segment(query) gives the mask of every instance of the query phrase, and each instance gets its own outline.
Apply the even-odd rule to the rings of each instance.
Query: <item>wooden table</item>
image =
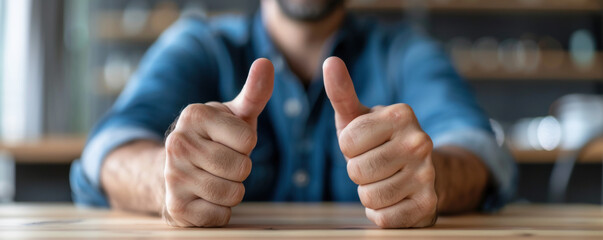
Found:
[[[105,238],[128,239],[134,238],[149,239],[335,239],[472,239],[478,238],[503,239],[529,238],[534,239],[603,239],[603,207],[595,205],[511,205],[498,214],[491,215],[477,214],[440,217],[435,227],[420,229],[379,229],[364,217],[364,210],[360,205],[322,204],[285,204],[263,203],[243,203],[233,209],[233,214],[229,226],[222,228],[175,228],[165,225],[160,218],[109,210],[76,208],[68,204],[22,204],[0,205],[0,239],[60,239]]]

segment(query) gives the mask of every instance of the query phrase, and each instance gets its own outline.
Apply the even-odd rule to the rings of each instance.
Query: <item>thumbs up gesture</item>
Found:
[[[335,121],[340,148],[347,161],[347,170],[349,177],[358,185],[358,193],[368,218],[380,227],[389,228],[427,227],[435,223],[437,199],[434,186],[435,178],[435,171],[431,159],[432,143],[429,136],[422,130],[411,108],[405,104],[396,104],[388,106],[378,106],[371,108],[362,105],[357,97],[352,80],[344,63],[340,58],[332,57],[324,61],[323,70],[325,89],[335,111]]]
[[[250,173],[252,164],[249,156],[256,144],[257,138],[257,118],[270,98],[272,93],[274,81],[274,68],[268,59],[258,59],[252,65],[246,82],[241,92],[234,100],[225,103],[211,102],[204,104],[191,104],[182,111],[176,123],[174,131],[167,137],[165,145],[166,153],[166,159],[164,171],[165,185],[165,200],[162,214],[167,223],[174,226],[189,227],[201,227],[222,226],[228,223],[231,213],[231,208],[242,201],[245,191],[242,181],[246,179]]]

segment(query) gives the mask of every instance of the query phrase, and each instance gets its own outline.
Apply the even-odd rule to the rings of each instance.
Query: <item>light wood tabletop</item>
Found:
[[[176,228],[167,226],[159,217],[148,216],[109,210],[77,208],[68,204],[10,204],[0,205],[0,239],[77,239],[90,238],[103,239],[107,238],[124,239],[140,238],[145,239],[331,239],[476,239],[482,238],[509,239],[523,238],[538,239],[603,239],[603,207],[596,205],[510,205],[498,214],[470,214],[455,216],[441,216],[434,227],[421,229],[379,229],[365,218],[362,206],[353,204],[334,204],[330,203],[314,204],[243,203],[233,209],[230,224],[222,228]]]

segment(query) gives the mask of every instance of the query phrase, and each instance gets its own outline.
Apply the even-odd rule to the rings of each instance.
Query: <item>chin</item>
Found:
[[[339,7],[343,5],[344,0],[275,0],[278,2],[279,6],[284,13],[289,17],[296,20],[305,21],[319,21],[329,16]]]

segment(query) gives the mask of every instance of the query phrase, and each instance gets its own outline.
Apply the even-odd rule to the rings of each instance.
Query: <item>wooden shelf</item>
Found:
[[[97,29],[96,37],[101,40],[108,41],[142,42],[153,42],[166,28],[151,27],[148,21],[140,32],[133,34],[129,34],[125,32],[122,26],[123,12],[121,11],[105,11],[97,13],[97,19],[96,21]],[[177,20],[173,17],[168,19],[155,19],[152,21],[163,22],[159,25],[167,27]],[[156,18],[154,14],[150,14],[149,18]]]
[[[523,150],[511,149],[512,154],[515,158],[518,163],[554,163],[560,153],[559,150],[548,151],[540,150]],[[579,163],[603,163],[603,138],[594,141],[587,146],[582,152],[578,160]]]
[[[508,12],[523,11],[558,12],[591,12],[598,13],[603,11],[603,2],[600,0],[543,0],[539,1],[521,0],[350,0],[347,6],[351,11],[387,11],[391,12],[400,11],[417,6],[418,2],[421,6],[434,11],[470,11],[477,12],[481,11],[492,12],[504,11]],[[158,38],[159,35],[178,18],[179,14],[178,9],[164,8],[160,8],[150,11],[149,18],[145,26],[140,32],[133,34],[129,34],[123,31],[122,25],[123,11],[117,10],[107,10],[96,13],[97,37],[102,40],[112,41],[133,42],[151,42]],[[241,12],[212,12],[208,13],[208,17],[224,14],[241,14]]]
[[[122,26],[123,11],[112,10],[110,11],[102,11],[97,13],[96,24],[98,30],[95,37],[101,40],[106,41],[132,42],[139,43],[147,43],[149,44],[155,41],[167,27],[171,25],[178,19],[179,13],[175,12],[170,14],[163,13],[153,9],[149,15],[149,18],[144,27],[140,32],[133,34],[129,34],[125,32]],[[214,12],[208,13],[208,17],[226,14],[242,14],[239,12]]]
[[[595,0],[581,0],[576,1],[562,0],[553,1],[547,0],[547,4],[534,4],[522,3],[518,0],[491,0],[487,1],[463,0],[455,0],[441,1],[434,0],[428,1],[427,6],[430,10],[441,11],[552,11],[588,11],[597,12],[603,10],[601,1]],[[162,32],[176,20],[178,16],[176,12],[169,14],[155,10],[150,12],[148,24],[140,32],[133,34],[129,34],[123,31],[122,24],[123,11],[113,11],[103,11],[98,13],[96,24],[98,26],[97,37],[102,40],[109,41],[132,42],[152,42],[158,38]],[[408,8],[412,5],[409,0],[355,0],[348,3],[348,8],[354,11],[399,11]],[[213,12],[208,14],[209,17],[224,14],[240,14],[240,12]]]
[[[348,4],[349,8],[356,11],[390,11],[388,12],[398,11],[413,7],[425,7],[430,10],[442,12],[451,11],[479,11],[498,12],[502,11],[509,12],[525,11],[536,12],[601,12],[603,4],[600,0],[543,0],[539,1],[519,0],[417,0],[350,0]]]
[[[573,63],[569,53],[565,51],[545,51],[540,53],[540,63],[532,70],[521,70],[511,71],[506,69],[498,63],[497,67],[491,70],[485,70],[476,64],[470,52],[468,50],[466,53],[462,53],[453,58],[456,62],[457,66],[469,65],[471,67],[458,67],[459,71],[466,79],[473,80],[556,80],[594,80],[603,81],[603,53],[600,52],[596,53],[592,63],[588,67],[584,68],[579,67]],[[550,64],[553,55],[557,62],[555,65]]]
[[[597,53],[591,67],[587,69],[582,69],[574,65],[567,52],[563,51],[554,53],[546,52],[542,53],[541,58],[541,62],[537,68],[532,71],[509,71],[500,66],[493,70],[484,70],[474,64],[470,68],[466,69],[458,68],[461,75],[466,79],[470,81],[546,81],[554,80],[557,81],[603,81],[603,67],[598,67],[603,65],[603,52]],[[101,94],[112,95],[118,95],[122,90],[111,90],[105,84],[105,78],[102,67],[95,70],[98,74],[99,87]],[[546,61],[550,60],[552,54],[562,56],[562,63],[554,67],[547,66]],[[454,59],[468,59],[463,61],[468,61],[472,58],[470,53],[466,53],[464,57]],[[462,65],[467,63],[457,63]],[[131,71],[135,73],[135,69]]]
[[[474,63],[466,63],[473,61],[471,50],[458,53],[458,56],[453,56],[455,61],[462,61],[457,64],[458,66],[470,64],[471,68],[459,68],[459,70],[464,77],[468,79],[477,81],[482,80],[603,80],[603,68],[597,66],[603,66],[603,53],[597,53],[594,61],[590,68],[586,69],[582,69],[574,65],[568,52],[564,51],[542,51],[540,54],[540,63],[538,67],[530,71],[521,70],[517,71],[511,71],[507,70],[502,66],[498,66],[494,69],[490,70],[485,70]],[[151,27],[149,23],[141,32],[133,35],[126,34],[123,30],[121,23],[122,17],[122,11],[105,11],[98,13],[98,18],[97,22],[98,28],[97,36],[101,41],[112,42],[126,42],[149,44],[156,40],[165,29],[160,27]],[[358,8],[365,5],[377,8],[383,7],[388,9],[395,4],[400,5],[400,1],[395,1],[375,0],[373,5],[367,3],[370,1],[362,1],[364,5],[357,4],[361,1],[357,0],[351,2],[351,8]],[[148,20],[155,23],[154,25],[167,27],[177,19],[173,18]],[[590,6],[601,1],[582,0],[570,5],[567,1],[553,1],[556,2],[564,2],[571,6]],[[485,5],[490,6],[482,1],[478,1],[472,0],[471,3],[477,6]],[[163,15],[162,14],[150,14],[149,18],[157,18]],[[468,4],[467,1],[455,0],[449,0],[450,3],[459,1]],[[497,59],[496,53],[493,53],[491,59]],[[432,4],[442,4],[443,1],[436,1]],[[492,1],[494,5],[499,4],[500,1]],[[556,60],[562,64],[550,63]],[[513,0],[505,0],[504,2],[516,2]],[[549,7],[560,5],[552,3]],[[214,13],[210,15],[225,14],[223,13]],[[518,4],[508,4],[506,5],[513,6]],[[237,14],[230,11],[229,14]]]
[[[30,140],[21,142],[9,143],[4,142],[0,144],[0,150],[10,153],[14,158],[17,163],[33,163],[56,164],[67,164],[80,157],[85,144],[86,138],[82,136],[51,136],[36,140]]]

